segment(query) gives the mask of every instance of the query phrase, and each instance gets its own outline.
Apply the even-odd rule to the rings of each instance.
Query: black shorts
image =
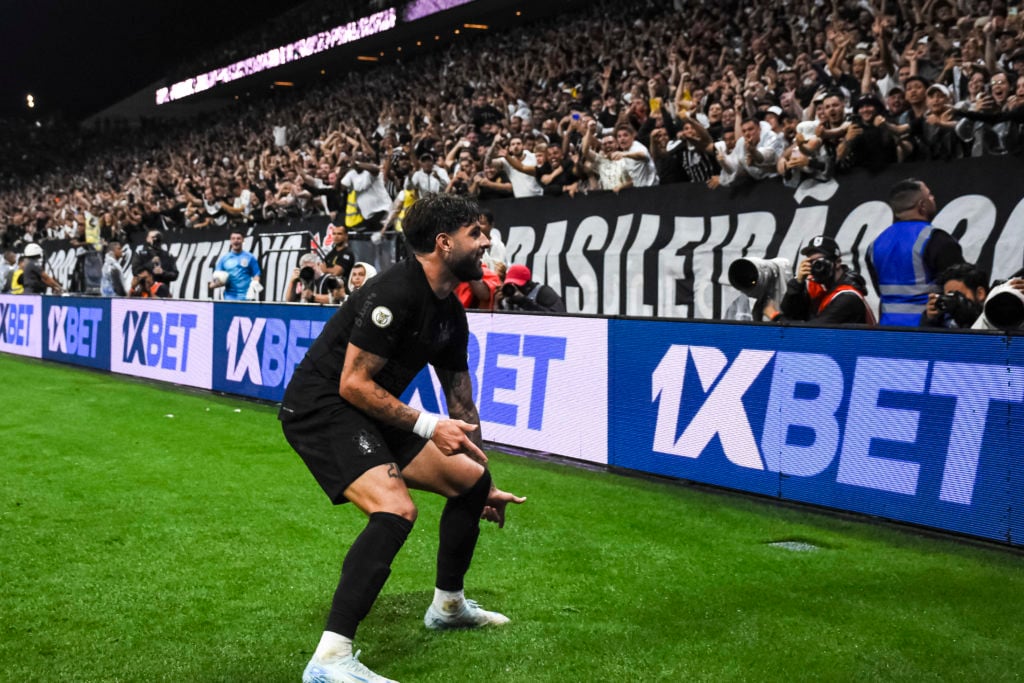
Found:
[[[403,470],[425,447],[427,440],[411,432],[379,423],[352,406],[339,402],[338,404],[314,410],[292,412],[290,408],[282,407],[279,416],[286,439],[303,460],[317,481],[334,504],[345,503],[344,491],[365,472],[379,465],[393,463]]]

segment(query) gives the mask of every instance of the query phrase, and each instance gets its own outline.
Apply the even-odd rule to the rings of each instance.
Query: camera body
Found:
[[[965,297],[960,292],[947,292],[939,295],[935,303],[936,309],[942,312],[952,314],[957,311]]]
[[[835,272],[835,264],[832,260],[825,258],[820,258],[812,262],[811,267],[811,278],[820,284],[825,284],[831,281]]]

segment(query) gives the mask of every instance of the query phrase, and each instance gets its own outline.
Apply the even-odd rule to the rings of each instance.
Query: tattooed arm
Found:
[[[461,420],[477,427],[474,431],[467,433],[469,437],[478,448],[482,450],[483,444],[481,431],[479,427],[480,420],[477,408],[473,402],[471,381],[469,373],[465,371],[452,371],[436,368],[435,369],[445,394],[449,415],[453,419]],[[486,458],[479,460],[471,453],[467,453],[482,464],[486,464]]]
[[[388,359],[369,352],[349,343],[340,379],[339,394],[347,401],[373,418],[402,429],[413,431],[420,413],[391,394],[375,381],[375,376],[385,365]],[[458,419],[458,413],[452,413],[452,419],[440,419],[431,439],[445,455],[463,452],[479,462],[486,463],[487,459],[479,445],[479,436],[473,437],[474,432],[479,432],[478,420],[472,423]],[[466,395],[472,404],[467,373],[466,378]]]

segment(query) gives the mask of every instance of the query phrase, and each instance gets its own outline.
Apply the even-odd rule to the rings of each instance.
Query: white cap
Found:
[[[29,243],[24,250],[24,256],[30,258],[43,256],[43,250],[38,244],[34,243]]]

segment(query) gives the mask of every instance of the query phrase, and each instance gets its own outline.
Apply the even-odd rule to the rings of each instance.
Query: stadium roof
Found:
[[[34,0],[7,4],[0,16],[0,87],[0,116],[28,116],[45,119],[57,113],[70,120],[80,120],[119,102],[161,80],[189,54],[200,52],[303,3],[298,0],[251,0],[243,6],[227,0],[181,0],[175,3],[140,3],[135,0],[106,0],[101,3],[63,2],[56,0]],[[451,13],[477,13],[516,6],[551,12],[558,3],[546,3],[541,0],[485,0],[467,4]],[[36,107],[29,110],[26,97],[32,94]],[[392,5],[404,5],[406,0],[396,0]]]

